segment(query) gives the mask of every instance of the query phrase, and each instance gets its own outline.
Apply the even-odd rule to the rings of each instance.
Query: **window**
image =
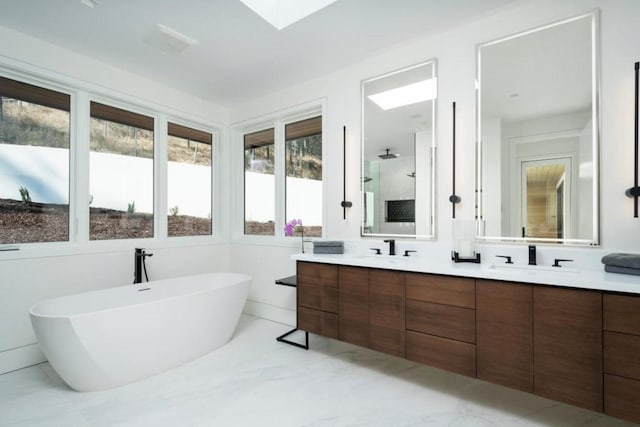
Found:
[[[254,132],[244,134],[244,206],[245,212],[244,235],[255,235],[283,236],[285,223],[290,223],[294,220],[302,222],[304,236],[322,237],[323,192],[322,169],[322,115],[295,121],[287,120],[276,121],[273,126]],[[295,235],[300,236],[296,229]]]
[[[316,237],[322,236],[322,135],[322,116],[287,124],[285,128],[286,208],[286,223],[296,219],[301,220],[303,224],[303,231],[305,236]]]
[[[245,211],[244,234],[249,235],[275,235],[275,136],[274,127],[260,131],[244,135],[244,159]]]
[[[90,240],[141,238],[153,237],[153,192],[154,118],[91,101],[90,142]]]
[[[212,235],[211,199],[212,165],[212,134],[170,122],[168,126],[168,208],[168,237]]]
[[[70,95],[5,78],[0,77],[0,244],[14,243],[69,241],[69,163],[70,141]]]

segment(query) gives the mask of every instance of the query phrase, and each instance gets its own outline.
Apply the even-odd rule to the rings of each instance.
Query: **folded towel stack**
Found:
[[[604,268],[606,272],[634,275],[640,275],[640,254],[616,253],[612,253],[602,257],[602,263],[605,265]]]
[[[313,254],[344,254],[344,241],[313,241]]]

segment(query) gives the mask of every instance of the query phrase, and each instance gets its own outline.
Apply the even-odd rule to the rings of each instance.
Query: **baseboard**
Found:
[[[2,374],[20,369],[47,361],[45,357],[40,350],[38,344],[32,344],[0,352],[0,374]]]
[[[247,314],[281,323],[288,325],[295,326],[296,324],[296,312],[293,310],[277,306],[267,304],[250,300],[247,300],[245,304],[243,312]]]

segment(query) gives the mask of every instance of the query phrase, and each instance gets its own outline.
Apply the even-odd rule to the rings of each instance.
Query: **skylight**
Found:
[[[306,17],[335,2],[337,0],[243,0],[239,0],[276,28],[280,30]]]
[[[430,100],[437,98],[436,78],[432,78],[396,88],[368,96],[371,100],[384,110],[387,110]]]

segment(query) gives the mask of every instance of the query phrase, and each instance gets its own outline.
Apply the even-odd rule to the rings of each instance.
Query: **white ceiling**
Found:
[[[224,106],[233,106],[341,68],[416,37],[437,32],[484,14],[514,0],[339,0],[314,14],[279,31],[261,18],[238,0],[98,0],[95,8],[88,7],[79,0],[1,0],[0,25],[22,32],[97,59]],[[171,54],[145,43],[158,25],[163,24],[199,42],[180,54]]]

